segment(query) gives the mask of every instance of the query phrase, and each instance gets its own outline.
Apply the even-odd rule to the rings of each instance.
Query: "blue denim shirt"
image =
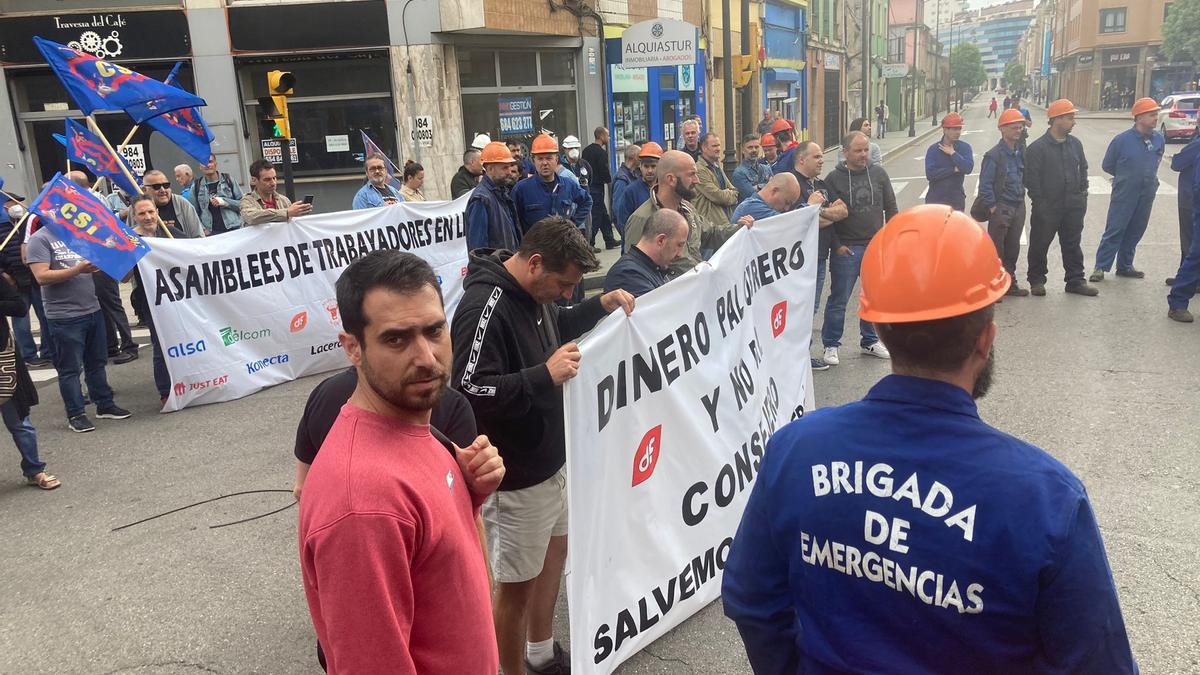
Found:
[[[739,194],[739,200],[745,200],[767,184],[773,174],[769,166],[756,160],[754,161],[742,161],[734,170],[730,179]]]
[[[1002,203],[1014,206],[1023,205],[1025,193],[1023,178],[1024,165],[1022,156],[1018,148],[1011,148],[1002,140],[986,153],[982,161],[978,190],[986,205],[990,207]],[[994,185],[999,160],[1004,162],[1007,173],[1002,194],[994,195]]]
[[[751,215],[756,221],[774,216],[780,213],[764,201],[759,194],[755,193],[738,205],[733,214],[732,221],[736,222],[745,215]]]

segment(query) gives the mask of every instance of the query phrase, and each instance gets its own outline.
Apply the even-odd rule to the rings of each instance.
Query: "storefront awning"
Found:
[[[766,68],[764,71],[767,81],[798,81],[800,78],[800,71],[789,68]]]

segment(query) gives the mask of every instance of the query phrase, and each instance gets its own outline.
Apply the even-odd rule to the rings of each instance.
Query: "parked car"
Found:
[[[1158,113],[1158,119],[1160,130],[1168,142],[1174,140],[1189,141],[1196,136],[1197,111],[1200,106],[1200,92],[1191,92],[1187,93],[1174,93],[1161,100],[1161,109]]]

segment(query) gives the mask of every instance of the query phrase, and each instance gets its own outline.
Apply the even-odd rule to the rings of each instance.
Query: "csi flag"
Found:
[[[133,196],[141,193],[141,189],[127,177],[132,175],[132,171],[122,156],[111,153],[99,137],[88,129],[67,118],[65,136],[61,137],[55,134],[55,138],[65,145],[67,157],[72,161],[85,165],[95,176],[109,178],[128,195]]]
[[[197,108],[191,107],[167,112],[148,119],[144,123],[168,138],[202,165],[207,165],[211,154],[211,143],[215,138],[202,118]]]
[[[386,163],[389,180],[389,184],[399,192],[403,184],[401,180],[396,177],[396,174],[400,172],[395,165],[364,131],[360,129],[364,147],[364,160],[374,154],[382,155]]]
[[[147,245],[121,222],[116,217],[102,200],[92,193],[63,178],[59,172],[49,182],[30,207],[30,211],[38,215],[40,224],[47,227],[73,251],[99,268],[115,280],[122,280],[142,257],[150,251]]]
[[[35,36],[33,40],[58,78],[84,113],[90,115],[96,110],[123,110],[138,123],[169,111],[207,105],[204,100],[187,92],[123,67],[45,39]]]

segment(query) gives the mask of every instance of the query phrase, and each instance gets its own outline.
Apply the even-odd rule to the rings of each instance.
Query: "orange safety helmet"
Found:
[[[794,127],[787,119],[781,118],[774,122],[771,128],[771,133],[773,134],[793,131]]]
[[[962,117],[959,113],[951,112],[943,117],[941,125],[944,128],[961,128],[965,125]]]
[[[664,152],[661,146],[655,142],[650,141],[640,146],[639,159],[653,159],[658,160],[662,158]]]
[[[483,149],[481,153],[481,161],[484,165],[491,163],[515,163],[516,161],[504,142],[498,141],[491,141]]]
[[[1135,118],[1144,113],[1153,112],[1160,110],[1160,105],[1153,99],[1148,97],[1144,97],[1137,100],[1132,107],[1132,116]]]
[[[557,141],[553,137],[548,134],[543,133],[538,135],[533,141],[530,150],[530,155],[543,154],[558,154],[559,149]]]
[[[766,133],[761,136],[760,142],[763,147],[767,147],[770,146],[774,147],[778,147],[778,143],[775,137],[772,133]]]
[[[1010,108],[1003,111],[998,120],[997,127],[1002,127],[1017,123],[1025,124],[1027,121],[1022,113],[1016,109]]]
[[[874,237],[864,252],[861,265],[860,319],[874,323],[904,323],[930,321],[960,316],[993,304],[1005,294],[1011,281],[986,230],[969,216],[948,206],[932,204],[913,207],[892,218]]]
[[[1078,112],[1077,108],[1073,104],[1070,100],[1063,98],[1055,101],[1051,103],[1047,110],[1047,116],[1049,120],[1054,118]]]

